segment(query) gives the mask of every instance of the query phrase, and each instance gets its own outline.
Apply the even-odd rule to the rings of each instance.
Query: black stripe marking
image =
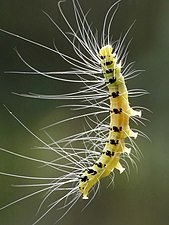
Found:
[[[109,74],[109,73],[113,73],[113,70],[111,69],[106,69],[106,73]]]
[[[111,96],[114,98],[118,97],[119,95],[119,91],[115,92],[112,92]]]
[[[115,126],[113,126],[113,128],[114,132],[118,132],[122,131],[122,127],[119,127],[119,128]]]
[[[106,153],[107,156],[111,157],[111,151],[107,150]]]
[[[94,175],[98,173],[94,170],[89,168],[88,168],[87,169],[88,174]]]
[[[110,144],[115,145],[116,146],[119,142],[119,140],[110,139]]]
[[[103,64],[107,66],[108,66],[112,64],[114,62],[112,61],[107,61]]]
[[[96,162],[95,164],[100,168],[104,167],[102,166],[104,165],[100,162]]]
[[[106,81],[105,84],[114,84],[112,83],[116,82],[116,78],[114,77],[112,78],[110,78],[109,81]],[[110,97],[110,96],[109,95],[109,97]]]
[[[119,109],[119,110],[115,108],[110,112],[117,114],[121,114],[122,110],[122,108]]]
[[[89,180],[87,176],[83,176],[85,177],[80,177],[81,181],[84,182],[88,181]]]
[[[109,83],[112,84],[115,82],[116,82],[116,78],[114,77],[109,79]]]

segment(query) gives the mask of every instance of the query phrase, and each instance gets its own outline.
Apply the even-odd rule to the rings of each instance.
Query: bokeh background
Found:
[[[145,88],[151,94],[131,100],[131,104],[144,106],[150,109],[153,113],[144,112],[144,116],[152,122],[146,122],[146,127],[140,125],[139,129],[148,135],[152,142],[139,138],[137,142],[144,156],[138,163],[138,173],[132,166],[128,181],[125,174],[120,176],[116,172],[115,186],[107,188],[109,181],[102,181],[100,191],[90,205],[83,212],[84,202],[80,201],[73,208],[59,223],[65,225],[88,224],[97,225],[169,225],[169,141],[168,137],[169,129],[169,94],[168,90],[169,82],[169,0],[123,0],[117,13],[112,28],[112,33],[115,40],[128,29],[132,22],[136,19],[136,23],[129,34],[128,40],[132,39],[128,61],[135,61],[135,68],[145,70],[141,75],[127,83],[129,88]],[[73,116],[73,111],[62,109],[56,109],[56,107],[65,103],[61,101],[32,99],[16,96],[11,92],[24,93],[32,92],[46,94],[57,94],[75,90],[74,86],[40,76],[9,74],[3,71],[27,71],[28,69],[19,58],[14,50],[15,46],[26,61],[41,71],[53,71],[68,70],[70,66],[57,55],[53,53],[1,32],[0,33],[0,146],[15,152],[39,158],[43,157],[50,159],[48,155],[32,148],[41,144],[21,126],[10,114],[3,105],[4,104],[27,126],[36,134],[45,139],[39,129],[65,117]],[[42,10],[47,11],[65,32],[69,31],[60,14],[57,5],[57,0],[28,0],[0,0],[0,27],[4,29],[21,35],[48,46],[53,47],[52,42],[54,38],[58,47],[61,51],[74,56],[74,52],[66,40],[43,13]],[[0,225],[31,225],[36,217],[37,210],[43,196],[42,194],[18,203],[0,212]],[[24,160],[0,151],[0,171],[33,176],[57,176],[56,171],[50,171],[45,168],[41,168],[39,164]],[[14,187],[11,184],[20,184],[28,182],[10,177],[0,175],[0,208],[35,189]],[[96,1],[80,0],[84,12],[91,8],[87,19],[101,32],[104,15],[113,1],[109,0]],[[65,124],[61,127],[56,125],[50,132],[57,139],[83,128],[83,120],[79,123]],[[61,212],[57,209],[53,211],[38,224],[47,225],[54,224]],[[72,4],[71,0],[67,0],[63,5],[64,11],[75,28]]]

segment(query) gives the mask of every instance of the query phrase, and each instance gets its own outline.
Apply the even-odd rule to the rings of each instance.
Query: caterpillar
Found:
[[[125,152],[129,153],[131,151],[125,147],[125,139],[128,137],[137,137],[137,133],[132,131],[129,126],[129,118],[132,116],[137,116],[141,117],[141,111],[136,111],[132,109],[129,105],[128,98],[128,92],[125,83],[124,79],[121,73],[121,63],[117,63],[117,59],[115,54],[113,53],[113,49],[111,45],[106,45],[101,48],[99,52],[99,56],[100,55],[103,74],[105,78],[105,82],[107,85],[109,91],[110,105],[110,128],[109,135],[107,139],[106,143],[100,158],[97,161],[91,168],[87,168],[80,178],[80,182],[79,186],[80,190],[83,194],[83,198],[87,199],[88,194],[93,185],[97,182],[102,178],[108,176],[114,169],[118,169],[121,174],[124,170],[120,162],[120,155]]]
[[[45,13],[54,26],[61,32],[73,49],[77,57],[73,57],[58,50],[54,42],[54,49],[3,29],[0,29],[4,33],[8,34],[57,54],[70,65],[75,68],[67,71],[47,72],[42,72],[31,65],[16,51],[18,55],[23,62],[30,70],[29,72],[13,71],[10,73],[25,74],[35,74],[47,77],[55,80],[59,82],[67,82],[76,85],[81,85],[81,89],[75,92],[55,95],[32,94],[17,94],[24,97],[44,99],[67,100],[72,101],[80,100],[81,103],[67,105],[84,112],[69,118],[64,119],[48,126],[43,129],[49,139],[48,144],[37,136],[28,128],[12,113],[8,110],[15,119],[35,138],[43,145],[39,149],[53,152],[55,158],[51,162],[44,159],[38,159],[19,154],[2,148],[0,150],[7,153],[21,158],[25,160],[34,161],[61,173],[60,177],[38,177],[1,172],[0,175],[13,176],[22,179],[28,179],[33,182],[38,180],[43,182],[39,184],[31,184],[32,187],[39,185],[39,190],[21,198],[1,208],[2,209],[42,192],[47,192],[40,206],[39,211],[45,203],[56,191],[62,193],[62,196],[50,203],[47,209],[33,224],[37,223],[53,209],[59,207],[66,209],[64,214],[58,219],[60,220],[72,207],[80,198],[87,199],[92,191],[95,196],[99,189],[100,181],[103,177],[109,177],[114,182],[113,170],[116,169],[121,173],[125,170],[124,165],[128,166],[127,158],[136,166],[135,162],[132,157],[138,158],[142,154],[132,138],[136,138],[138,135],[148,137],[140,131],[134,130],[130,128],[130,121],[139,122],[143,124],[141,115],[144,107],[130,107],[128,97],[140,96],[148,93],[141,89],[136,89],[128,91],[126,86],[125,81],[134,77],[141,71],[132,69],[133,63],[126,64],[127,59],[128,43],[125,47],[125,41],[130,28],[123,37],[113,43],[111,36],[111,25],[119,5],[120,1],[115,2],[108,10],[103,21],[102,33],[100,37],[97,32],[93,32],[92,28],[87,19],[87,15],[84,13],[78,0],[72,0],[74,13],[78,32],[72,27],[61,6],[63,1],[58,2],[58,6],[61,14],[66,24],[70,30],[71,35],[65,33],[49,15]],[[59,140],[55,140],[49,133],[48,129],[53,126],[74,120],[78,120],[83,118],[87,126],[86,130],[63,138]],[[19,185],[25,187],[30,185]]]

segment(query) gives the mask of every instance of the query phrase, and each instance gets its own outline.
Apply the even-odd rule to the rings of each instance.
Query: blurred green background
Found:
[[[148,135],[153,143],[141,138],[136,141],[144,155],[138,164],[138,172],[131,167],[129,182],[124,174],[120,176],[116,172],[115,187],[107,188],[108,181],[102,181],[100,191],[90,205],[82,213],[81,211],[85,204],[81,200],[59,223],[65,225],[88,224],[97,225],[169,225],[169,152],[168,147],[169,141],[168,137],[169,127],[169,94],[168,90],[169,82],[169,0],[123,0],[117,13],[112,28],[112,33],[115,41],[122,32],[124,34],[135,18],[136,22],[129,34],[128,39],[134,38],[129,48],[130,53],[127,61],[135,61],[135,68],[145,70],[141,75],[127,83],[129,88],[145,88],[151,94],[131,100],[131,104],[144,106],[152,110],[153,114],[145,112],[144,116],[151,120],[151,123],[147,122],[145,127],[140,125],[139,129]],[[52,71],[69,70],[69,65],[55,54],[11,36],[0,32],[0,146],[6,149],[34,157],[50,159],[50,156],[41,153],[31,148],[41,144],[25,130],[7,111],[2,104],[4,104],[27,126],[36,134],[44,138],[39,129],[63,118],[74,115],[70,110],[56,109],[56,107],[65,103],[61,101],[24,98],[12,94],[12,92],[23,93],[32,92],[46,94],[59,94],[68,91],[74,91],[75,87],[71,84],[67,85],[41,76],[4,74],[4,71],[24,71],[29,70],[12,49],[16,47],[26,61],[41,71]],[[0,0],[0,27],[51,47],[54,38],[58,47],[63,52],[73,56],[73,51],[65,39],[42,12],[42,9],[51,15],[51,16],[64,31],[69,31],[60,14],[55,0],[28,0]],[[43,195],[38,195],[16,204],[0,212],[0,225],[32,225],[35,215]],[[0,171],[33,176],[57,176],[56,172],[47,170],[34,163],[0,152]],[[11,184],[20,184],[28,182],[22,180],[4,176],[0,176],[0,207],[34,190],[30,188],[24,188],[12,187]],[[102,28],[103,19],[108,7],[112,4],[112,0],[93,1],[87,0],[80,0],[84,12],[91,8],[88,18],[100,32]],[[83,128],[83,120],[71,126],[66,124],[62,126],[53,127],[50,132],[57,138]],[[43,225],[53,224],[62,212],[54,210],[38,224]],[[74,23],[74,18],[71,1],[67,0],[63,7],[70,22]]]

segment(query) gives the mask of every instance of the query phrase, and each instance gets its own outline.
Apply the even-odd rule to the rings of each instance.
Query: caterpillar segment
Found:
[[[120,162],[120,158],[121,154],[125,152],[129,155],[131,150],[125,146],[125,138],[130,137],[136,138],[137,134],[130,129],[129,122],[131,116],[141,116],[141,111],[136,111],[131,108],[129,104],[128,97],[128,93],[124,78],[121,72],[121,62],[118,63],[116,55],[113,51],[112,45],[106,45],[100,49],[99,53],[101,60],[101,64],[103,73],[107,87],[109,91],[110,109],[110,128],[109,134],[102,153],[100,157],[94,165],[88,168],[84,171],[80,177],[79,182],[79,189],[83,195],[83,199],[88,199],[88,195],[93,186],[98,182],[104,177],[108,176],[114,169],[118,169],[121,174],[125,170]]]

